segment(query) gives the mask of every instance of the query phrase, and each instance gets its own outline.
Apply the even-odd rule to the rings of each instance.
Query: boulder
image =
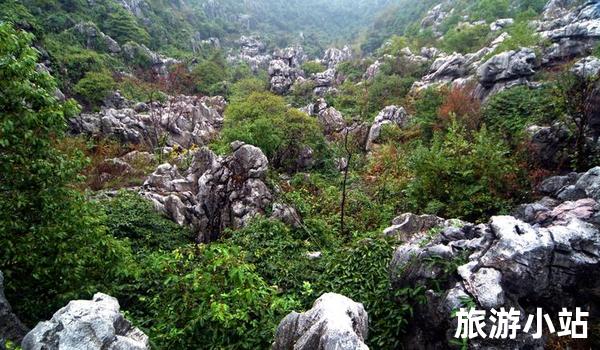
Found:
[[[373,149],[373,146],[377,141],[380,136],[382,127],[388,124],[397,126],[402,128],[406,125],[410,117],[409,116],[403,107],[391,105],[386,107],[376,116],[372,125],[369,131],[366,146],[366,150],[369,151]]]
[[[10,340],[19,344],[29,330],[27,328],[12,311],[12,309],[4,293],[4,276],[0,270],[0,346],[3,345],[5,340]]]
[[[319,123],[321,125],[326,136],[330,136],[341,132],[346,127],[346,123],[341,113],[334,108],[329,106],[328,105],[324,98],[319,98],[313,103],[301,109],[304,112],[311,116],[316,116]]]
[[[478,68],[477,73],[480,84],[486,87],[490,87],[499,82],[514,80],[525,77],[529,77],[535,73],[536,56],[534,50],[527,48],[520,48],[522,49],[508,51],[495,55]]]
[[[238,55],[228,55],[227,60],[230,63],[235,63],[242,62],[248,64],[253,72],[257,72],[258,70],[267,68],[272,58],[272,56],[266,53],[266,45],[258,37],[252,36],[241,36],[236,42],[240,47]]]
[[[592,56],[588,56],[579,60],[575,63],[571,69],[571,72],[582,78],[587,79],[594,79],[599,77],[600,73],[600,59]]]
[[[83,22],[74,26],[72,30],[79,36],[83,45],[88,49],[107,52],[114,54],[121,52],[121,48],[115,40],[98,29],[98,28],[93,22]]]
[[[493,31],[498,31],[503,29],[513,24],[514,23],[514,19],[510,18],[506,18],[502,19],[499,19],[495,21],[490,24],[490,30]]]
[[[275,340],[272,346],[273,350],[368,350],[364,342],[368,334],[368,316],[362,304],[356,302],[344,296],[333,293],[326,293],[317,299],[310,310],[304,313],[291,312],[280,323],[276,332]]]
[[[77,300],[69,302],[68,305],[57,311],[49,321],[41,322],[24,337],[22,344],[23,350],[53,350],[66,349],[99,350],[109,349],[120,350],[150,350],[148,338],[143,332],[131,325],[120,312],[119,302],[114,298],[105,294],[97,293],[92,300]]]

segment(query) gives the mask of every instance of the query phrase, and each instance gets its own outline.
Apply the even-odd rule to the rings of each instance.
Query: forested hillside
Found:
[[[600,1],[556,0],[282,0],[0,0],[0,350],[271,349],[275,350],[458,349],[600,349],[600,67]],[[461,308],[487,311],[486,323],[471,337],[459,336]],[[567,308],[588,334],[575,337],[559,312]],[[501,316],[512,323],[514,338],[497,334],[491,324]],[[536,332],[528,315],[538,315],[540,329]]]

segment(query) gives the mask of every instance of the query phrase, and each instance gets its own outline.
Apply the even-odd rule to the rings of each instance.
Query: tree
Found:
[[[298,162],[302,153],[308,147],[312,149],[314,158],[318,159],[322,153],[325,146],[324,139],[321,129],[315,119],[310,117],[296,109],[288,107],[282,97],[266,92],[254,92],[246,100],[232,100],[225,114],[225,121],[221,140],[227,143],[238,140],[257,146],[265,153],[271,163],[278,167],[291,171],[297,170]]]
[[[120,276],[127,275],[124,268],[129,262],[130,252],[129,248],[105,233],[95,206],[86,201],[68,185],[78,178],[78,172],[86,162],[81,155],[62,152],[56,146],[64,136],[66,119],[77,112],[76,104],[71,100],[61,104],[55,96],[56,83],[46,71],[36,69],[37,51],[30,46],[32,35],[16,30],[9,24],[4,23],[0,25],[0,99],[0,214],[0,269],[6,274],[6,293],[16,311],[26,323],[46,318],[68,300],[79,297],[88,297],[99,290],[104,290]]]

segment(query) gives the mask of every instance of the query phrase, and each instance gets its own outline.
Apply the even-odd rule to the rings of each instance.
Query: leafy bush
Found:
[[[499,133],[502,137],[513,145],[520,140],[527,126],[538,123],[551,123],[564,113],[564,103],[554,90],[553,86],[537,89],[533,89],[523,86],[518,86],[500,92],[492,96],[484,106],[482,113],[483,120],[489,128],[491,130]]]
[[[479,20],[485,20],[489,22],[493,21],[499,18],[504,18],[509,17],[511,13],[510,8],[510,0],[480,0],[476,1],[471,11],[472,19]]]
[[[327,69],[324,65],[317,61],[308,61],[303,64],[302,64],[301,68],[308,76],[325,71]]]
[[[30,325],[49,316],[69,300],[90,296],[99,290],[113,291],[112,287],[129,278],[137,271],[128,246],[107,234],[94,204],[87,201],[69,186],[85,162],[81,156],[74,158],[58,150],[54,145],[64,136],[66,118],[73,116],[76,110],[74,101],[59,103],[54,96],[56,84],[49,75],[36,69],[37,51],[30,47],[32,36],[0,23],[0,81],[0,105],[4,106],[0,118],[0,198],[0,256],[0,268],[5,274],[7,282],[6,292],[16,312]]]
[[[413,108],[415,112],[414,115],[413,122],[420,130],[422,139],[428,141],[433,137],[433,133],[439,124],[438,115],[440,108],[444,102],[447,91],[443,89],[439,89],[435,87],[430,87],[420,93],[417,97],[414,102]]]
[[[256,92],[251,94],[246,100],[231,103],[226,110],[224,127],[222,133],[222,141],[226,144],[238,140],[260,147],[274,165],[289,170],[294,170],[297,166],[296,161],[306,145],[312,148],[317,159],[323,155],[325,145],[321,129],[316,120],[293,108],[289,108],[282,97],[265,92],[261,93]]]
[[[106,214],[106,226],[109,233],[113,236],[122,239],[129,239],[134,252],[147,253],[151,251],[171,251],[190,242],[192,237],[190,230],[178,225],[171,220],[161,215],[155,210],[150,202],[136,193],[128,191],[122,191],[115,197],[101,202]]]
[[[110,36],[118,42],[122,44],[131,41],[143,44],[148,44],[150,40],[150,37],[146,30],[139,26],[132,14],[128,12],[121,6],[114,6],[108,14],[108,18],[102,23],[102,28],[105,33]]]
[[[348,247],[339,249],[332,253],[325,256],[323,262],[325,270],[314,289],[321,291],[333,291],[344,295],[356,301],[363,303],[369,315],[369,333],[368,344],[371,348],[382,349],[391,349],[398,348],[402,335],[405,330],[412,313],[412,305],[418,302],[423,302],[423,288],[418,286],[413,288],[391,289],[389,266],[394,250],[394,242],[379,237],[358,240]]]
[[[98,106],[114,89],[116,84],[110,73],[106,71],[101,71],[99,72],[87,72],[84,77],[74,86],[74,91],[81,100],[84,103],[89,106]]]
[[[450,30],[446,33],[442,42],[442,48],[448,52],[457,52],[465,54],[476,51],[483,47],[488,40],[488,35],[490,31],[489,26],[485,24],[477,25],[472,25],[467,24],[463,25],[459,25]]]
[[[409,167],[414,179],[409,183],[406,194],[409,201],[415,209],[449,218],[459,218],[475,221],[485,220],[488,216],[504,212],[521,198],[519,182],[519,168],[516,159],[511,157],[511,152],[505,143],[485,128],[473,134],[472,140],[463,127],[454,123],[446,133],[440,132],[435,133],[430,147],[418,145],[409,160]]]
[[[223,88],[222,84],[228,77],[228,73],[226,65],[223,59],[218,55],[214,55],[211,58],[203,61],[194,67],[191,74],[196,83],[196,91],[208,95],[214,95],[225,94],[226,92]]]
[[[244,254],[236,246],[214,243],[207,246],[188,246],[180,248],[169,254],[155,255],[151,264],[156,267],[153,271],[161,271],[160,275],[147,277],[151,280],[165,280],[147,301],[150,321],[148,332],[159,348],[172,349],[259,349],[268,348],[274,336],[276,326],[283,317],[299,305],[294,299],[278,297],[276,288],[268,285],[256,272],[254,267],[246,262]]]

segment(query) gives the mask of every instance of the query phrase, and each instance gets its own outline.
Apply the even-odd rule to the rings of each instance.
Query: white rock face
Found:
[[[96,293],[91,301],[85,300],[78,300],[72,301],[66,306],[55,313],[51,320],[39,323],[33,330],[26,335],[22,343],[22,350],[149,350],[148,337],[138,329],[132,326],[123,316],[120,312],[119,302],[114,298],[105,294]]]
[[[583,78],[597,78],[600,74],[600,59],[592,56],[588,56],[577,61],[571,69],[571,72]]]
[[[374,120],[373,124],[370,129],[366,145],[366,150],[372,150],[374,144],[375,144],[381,133],[381,128],[385,125],[389,124],[394,125],[401,127],[405,126],[408,121],[409,117],[407,113],[403,107],[391,105],[386,107],[378,114]]]
[[[272,346],[272,350],[369,350],[364,342],[368,334],[368,316],[362,304],[356,302],[342,295],[331,293],[326,293],[316,300],[311,309],[304,313],[292,312],[283,319],[277,329],[275,341]]]

